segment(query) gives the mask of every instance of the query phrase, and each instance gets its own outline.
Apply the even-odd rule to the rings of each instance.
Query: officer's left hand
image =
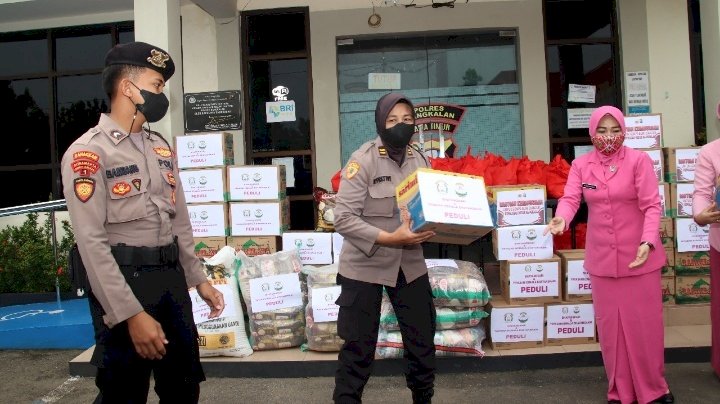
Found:
[[[633,269],[640,266],[645,263],[647,259],[649,254],[650,248],[647,244],[643,244],[638,247],[638,251],[635,260],[629,264],[629,269]]]
[[[211,311],[208,317],[209,319],[218,318],[223,311],[225,306],[223,294],[207,282],[205,282],[197,286],[197,293],[201,296],[211,309]]]

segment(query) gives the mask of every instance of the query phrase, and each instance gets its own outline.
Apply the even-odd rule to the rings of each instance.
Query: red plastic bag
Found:
[[[575,227],[575,248],[580,249],[584,249],[586,244],[587,223],[578,223]]]
[[[560,250],[572,249],[572,240],[571,233],[569,230],[564,232],[560,235],[553,235],[553,248],[555,253]]]
[[[492,155],[492,153],[486,152],[486,158],[489,158],[491,161],[487,170],[492,179],[492,185],[517,185],[517,170],[520,160],[515,158],[511,158],[510,161],[506,161],[502,156]]]
[[[546,188],[548,197],[558,199],[562,197],[564,193],[564,188],[568,178],[570,169],[570,164],[562,158],[559,154],[555,156],[546,169]]]
[[[535,184],[546,185],[546,171],[547,163],[540,160],[534,161],[530,161],[527,157],[523,157],[520,161],[517,171],[517,184]]]
[[[463,162],[459,159],[451,157],[447,157],[445,158],[430,158],[431,168],[436,170],[459,173]]]
[[[343,170],[338,170],[335,174],[331,179],[331,183],[333,191],[333,192],[337,193],[339,190],[340,183],[341,177],[341,171]]]

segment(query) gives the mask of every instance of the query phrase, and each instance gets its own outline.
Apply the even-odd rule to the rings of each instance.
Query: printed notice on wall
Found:
[[[292,273],[252,279],[249,280],[251,299],[251,304],[252,312],[256,313],[294,307],[303,306],[299,275],[296,273]]]
[[[626,80],[626,99],[628,114],[646,114],[650,112],[649,84],[648,73],[647,71],[638,71],[636,72],[627,72],[625,76]]]
[[[294,157],[283,157],[281,158],[272,158],[272,165],[281,165],[285,166],[286,178],[286,187],[291,188],[289,187],[294,187],[294,182],[295,178],[294,171]]]
[[[589,127],[589,119],[591,115],[595,108],[577,108],[575,109],[567,109],[568,129],[585,129]]]
[[[213,131],[236,130],[242,129],[241,120],[241,114],[240,91],[234,90],[226,91],[191,93],[184,94],[185,128],[185,132],[198,132]]]
[[[368,90],[396,90],[401,89],[401,73],[368,73]]]
[[[339,307],[335,302],[339,296],[341,291],[341,286],[332,286],[334,287],[318,288],[312,289],[311,294],[313,321],[317,323],[337,321],[338,315]]]
[[[296,121],[295,108],[295,101],[291,100],[266,102],[266,115],[267,123],[290,122]]]
[[[589,103],[595,103],[596,90],[596,86],[590,85],[569,84],[568,95],[568,102]]]

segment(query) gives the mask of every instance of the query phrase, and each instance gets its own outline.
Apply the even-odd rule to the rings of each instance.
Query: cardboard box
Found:
[[[693,217],[692,208],[692,202],[694,187],[694,183],[673,183],[671,186],[671,216],[676,217]]]
[[[487,199],[486,187],[482,177],[446,172],[424,168],[420,168],[400,183],[396,188],[396,197],[399,208],[408,212],[413,224],[412,230],[416,232],[430,230],[437,234],[428,241],[442,243],[467,245],[491,231],[494,228]]]
[[[710,317],[710,304],[693,304],[691,305],[681,305],[667,306],[663,307],[664,320],[665,326],[682,326],[703,325],[707,325],[711,324]]]
[[[183,170],[179,172],[185,198],[187,203],[196,203],[223,202],[227,201],[227,194],[225,191],[225,170],[222,168],[212,168],[210,169],[195,169]]]
[[[491,295],[500,296],[502,292],[500,278],[500,262],[485,262],[482,267],[482,272]]]
[[[225,237],[228,231],[227,206],[225,203],[209,203],[207,204],[188,204],[187,207],[194,238],[199,237]]]
[[[546,327],[545,344],[550,346],[559,345],[584,344],[597,342],[594,309],[592,302],[579,303],[551,303],[546,305]]]
[[[280,238],[275,236],[253,236],[249,237],[235,236],[227,237],[227,245],[233,247],[237,253],[241,251],[250,257],[261,255],[264,255],[276,253],[280,244]]]
[[[180,169],[224,166],[225,165],[234,164],[233,139],[231,133],[221,132],[215,133],[204,133],[180,136],[175,136],[175,147],[177,158],[177,164]]]
[[[658,182],[663,182],[664,178],[664,159],[662,149],[658,148],[651,149],[639,149],[645,152],[651,159],[653,163],[654,171]]]
[[[544,319],[545,309],[544,305],[511,305],[501,301],[495,301],[490,305],[486,306],[486,308],[490,307],[490,339],[491,345],[494,350],[504,349],[527,348],[539,347],[544,346]]]
[[[674,220],[670,217],[661,217],[660,222],[660,229],[659,229],[661,237],[675,237],[674,224]]]
[[[665,175],[665,181],[673,183],[676,182],[694,182],[695,168],[700,147],[664,147],[663,152],[666,170]]]
[[[551,234],[543,235],[545,225],[529,225],[527,226],[517,226],[497,228],[492,231],[492,238],[493,252],[497,260],[547,259],[553,257],[553,239]]]
[[[287,198],[276,201],[246,202],[230,202],[230,232],[232,236],[279,236],[288,229],[289,223],[289,203]]]
[[[661,284],[663,304],[666,305],[675,305],[675,287],[676,289],[675,280],[675,276],[661,276]]]
[[[698,276],[675,276],[675,303],[679,305],[682,304],[687,304],[710,303],[711,296],[710,275],[700,275]]]
[[[331,264],[333,259],[332,254],[332,237],[331,233],[325,232],[301,232],[285,232],[282,236],[282,246],[283,251],[288,251],[297,248],[300,259],[303,264],[317,264],[324,265]]]
[[[585,301],[592,300],[592,287],[589,274],[584,268],[585,252],[584,248],[574,250],[559,250],[558,254],[561,260],[562,297],[564,301],[574,302],[575,301]]]
[[[344,240],[343,236],[336,232],[331,233],[332,237],[332,241],[333,261],[335,263],[339,263],[341,251]]]
[[[545,224],[546,194],[546,189],[544,185],[508,185],[506,186],[491,186],[487,188],[488,192],[488,200],[493,220],[494,225],[498,227],[522,225]]]
[[[645,149],[660,148],[662,145],[662,119],[661,114],[644,114],[646,115],[625,116],[626,133],[624,145],[636,149]]]
[[[675,276],[696,275],[710,274],[710,257],[708,251],[697,251],[695,252],[675,252],[674,257]]]
[[[661,276],[664,277],[670,277],[670,276],[674,277],[675,275],[675,271],[674,267],[670,266],[665,266],[661,268]]]
[[[676,263],[676,253],[674,245],[672,248],[666,247],[664,249],[666,254],[667,260],[667,266],[675,267]]]
[[[560,257],[554,255],[552,258],[546,259],[515,261],[500,261],[500,282],[502,294],[506,301],[511,304],[543,303],[560,301],[561,288],[560,283]]]
[[[245,165],[243,166],[231,166],[227,167],[227,187],[229,195],[229,200],[234,201],[261,200],[277,200],[285,198],[286,194],[286,173],[284,165]]]
[[[710,246],[709,243],[709,225],[701,226],[696,223],[693,218],[675,218],[675,236],[677,243],[677,252],[702,251],[709,251]]]
[[[199,238],[194,238],[195,247],[194,251],[196,256],[200,258],[210,258],[214,256],[222,247],[226,246],[226,237],[201,237]]]
[[[661,205],[661,217],[672,217],[671,202],[671,189],[669,183],[659,183],[659,193]]]

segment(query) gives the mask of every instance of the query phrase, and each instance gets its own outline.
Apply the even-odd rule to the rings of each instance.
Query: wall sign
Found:
[[[242,129],[240,95],[240,91],[234,90],[229,91],[225,91],[194,93],[188,93],[184,95],[185,123],[185,132],[201,132],[214,131],[237,130]]]

